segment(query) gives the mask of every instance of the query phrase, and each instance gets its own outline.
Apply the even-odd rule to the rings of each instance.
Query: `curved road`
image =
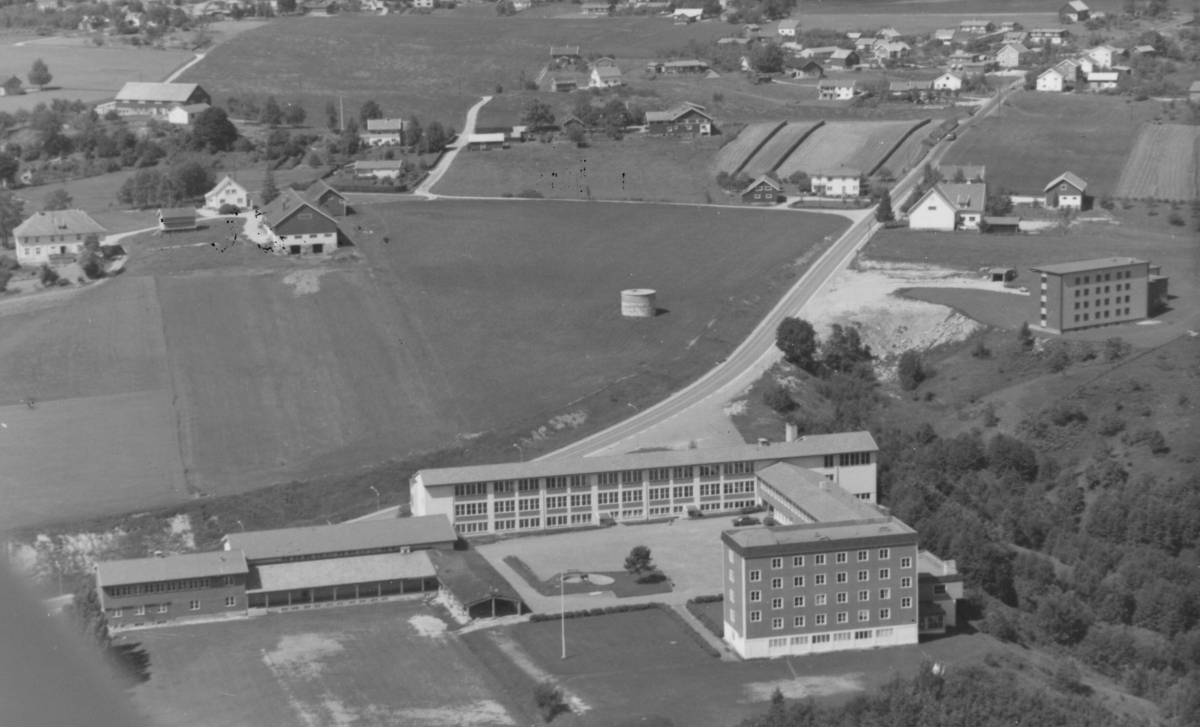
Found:
[[[434,169],[430,172],[424,181],[413,191],[413,195],[424,197],[428,199],[436,199],[439,197],[429,191],[444,175],[459,152],[465,147],[467,140],[474,132],[479,109],[493,98],[485,95],[481,100],[469,109],[463,129],[458,136],[456,145],[445,152]]]

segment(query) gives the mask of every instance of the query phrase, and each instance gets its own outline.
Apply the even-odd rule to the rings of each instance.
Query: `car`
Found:
[[[732,520],[733,525],[736,527],[742,527],[756,525],[760,525],[760,520],[749,516],[741,516]]]
[[[947,134],[945,138],[952,141],[957,139],[957,135],[955,132],[951,132]]]

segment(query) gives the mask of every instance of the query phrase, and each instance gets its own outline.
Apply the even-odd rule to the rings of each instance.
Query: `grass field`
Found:
[[[441,632],[447,625],[420,600],[292,613],[246,620],[132,632],[118,637],[117,643],[148,657],[148,679],[130,690],[133,702],[154,724],[196,727],[231,727],[243,725],[403,725],[439,727],[479,727],[517,724],[504,695],[498,691],[471,653],[455,638]]]
[[[807,136],[819,126],[822,122],[794,122],[784,127],[771,137],[752,158],[747,161],[744,170],[748,174],[753,177],[776,169]]]
[[[1037,311],[1035,298],[1006,293],[960,288],[913,288],[898,292],[905,297],[950,307],[973,319],[992,326],[1009,330],[1017,330],[1022,322],[1030,321]]]
[[[1127,102],[1123,98],[1086,94],[1044,94],[1020,91],[1009,96],[1000,110],[974,125],[973,129],[959,133],[960,138],[949,150],[943,161],[948,164],[986,165],[988,182],[1024,193],[1040,193],[1049,180],[1066,171],[1074,172],[1089,183],[1088,193],[1098,198],[1113,193],[1142,123],[1160,111],[1157,104]]]
[[[56,98],[96,102],[112,99],[126,81],[161,81],[182,65],[193,58],[193,54],[179,50],[156,50],[145,48],[47,44],[34,40],[25,45],[0,44],[0,64],[27,83],[26,74],[36,59],[43,59],[53,76],[52,82],[43,92],[31,87],[31,92],[24,95],[0,98],[0,111],[13,112],[22,108],[31,109],[38,103],[49,103]]]
[[[778,168],[778,173],[785,178],[799,171],[811,173],[840,166],[848,166],[868,175],[885,162],[899,143],[916,127],[917,123],[905,121],[885,122],[862,121],[858,122],[836,122],[828,123],[815,130]]]
[[[715,165],[717,172],[726,172],[732,175],[738,172],[755,154],[766,143],[783,127],[786,122],[773,121],[750,124],[741,131],[737,138],[723,146],[717,154]]]
[[[1114,195],[1119,198],[1179,200],[1183,201],[1200,199],[1200,168],[1196,157],[1200,152],[1200,127],[1176,125],[1146,125],[1142,130],[1121,174]]]
[[[551,199],[583,199],[638,200],[698,203],[719,202],[727,198],[709,175],[708,163],[720,139],[711,138],[688,141],[632,135],[618,142],[603,138],[592,141],[586,149],[569,142],[515,144],[509,149],[486,152],[464,152],[458,155],[450,169],[432,190],[438,194],[469,196],[498,196],[534,190]]]

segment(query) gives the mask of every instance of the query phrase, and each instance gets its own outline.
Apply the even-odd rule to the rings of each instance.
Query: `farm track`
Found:
[[[1162,199],[1176,201],[1192,200],[1199,196],[1197,156],[1200,151],[1200,131],[1197,127],[1178,125],[1147,125],[1142,128],[1135,145],[1123,168],[1114,196],[1131,199]]]

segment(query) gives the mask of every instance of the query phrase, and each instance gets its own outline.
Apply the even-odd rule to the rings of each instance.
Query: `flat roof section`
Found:
[[[248,587],[247,593],[273,592],[404,579],[435,577],[436,573],[427,551],[418,551],[410,553],[390,553],[341,558],[281,563],[257,566],[253,569],[257,577]]]
[[[233,533],[227,534],[224,539],[227,549],[244,551],[248,561],[340,553],[382,548],[413,546],[456,541],[458,537],[448,519],[443,515],[424,516],[307,527]]]
[[[1044,272],[1054,274],[1069,274],[1086,272],[1099,269],[1139,264],[1149,264],[1146,261],[1130,257],[1109,257],[1096,259],[1038,266],[1030,269],[1035,272]]]
[[[841,453],[878,451],[878,446],[869,432],[855,432],[807,436],[791,442],[778,442],[763,446],[750,444],[734,447],[655,452],[560,460],[543,460],[521,463],[506,463],[421,470],[416,475],[426,487],[431,486],[539,477],[680,466],[737,461],[780,459]]]
[[[219,551],[113,561],[104,561],[96,563],[97,587],[139,584],[186,579],[241,574],[249,572],[243,552],[235,549]]]
[[[829,523],[843,521],[862,520],[881,516],[879,510],[867,503],[854,497],[837,485],[816,472],[780,461],[758,472],[759,479],[782,494],[798,509],[807,514],[818,523]]]
[[[917,532],[901,521],[891,516],[882,516],[865,520],[836,523],[809,523],[785,526],[763,527],[723,531],[722,540],[744,556],[758,557],[776,554],[828,551],[840,547],[850,547],[855,543],[884,539],[895,544],[916,543]]]

